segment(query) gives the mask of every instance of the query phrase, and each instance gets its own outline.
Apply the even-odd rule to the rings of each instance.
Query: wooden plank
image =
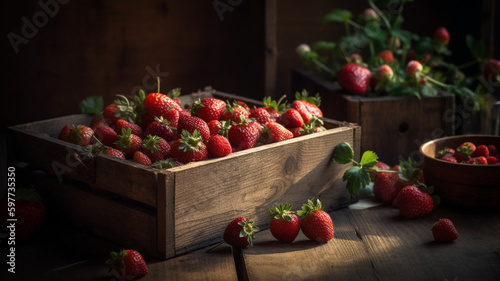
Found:
[[[157,173],[157,187],[158,191],[157,206],[157,222],[158,256],[165,258],[169,258],[175,256],[175,214],[174,216],[175,208],[175,174],[168,171],[162,171]]]
[[[255,245],[242,250],[243,264],[249,280],[280,280],[284,279],[305,280],[477,280],[497,280],[500,275],[500,241],[497,234],[500,229],[500,213],[490,212],[468,212],[443,208],[436,209],[429,215],[420,219],[405,219],[399,216],[399,211],[389,206],[381,206],[363,210],[343,209],[331,212],[335,230],[334,238],[327,243],[318,243],[308,240],[301,233],[293,244],[282,244],[273,239],[269,231],[257,233]],[[459,233],[459,239],[451,243],[436,243],[430,230],[434,222],[444,217],[452,219]]]
[[[95,184],[98,188],[129,198],[156,208],[157,204],[156,170],[152,168],[141,165],[129,160],[119,159],[115,157],[106,155],[101,155],[95,158],[96,175]]]
[[[500,241],[497,234],[500,229],[500,214],[493,212],[482,212],[451,210],[440,208],[434,211],[429,215],[421,219],[412,220],[404,219],[399,216],[398,210],[390,207],[376,207],[376,208],[358,211],[352,211],[352,222],[367,248],[378,280],[497,280],[500,275]],[[451,219],[454,223],[459,233],[459,239],[453,243],[438,243],[433,241],[433,237],[430,230],[435,222],[444,217]]]
[[[288,202],[298,206],[308,198],[320,197],[327,209],[334,209],[346,206],[351,200],[341,176],[351,166],[336,164],[332,158],[333,148],[340,142],[348,142],[353,145],[353,128],[337,128],[325,132],[258,147],[248,151],[236,152],[224,158],[193,163],[170,169],[175,175],[175,237],[176,251],[188,251],[195,247],[220,240],[229,218],[244,216],[255,219],[262,228],[269,224],[265,219],[268,208],[279,202]]]
[[[39,178],[44,183],[39,186],[43,196],[51,210],[62,216],[72,222],[89,230],[93,233],[121,244],[127,246],[143,251],[151,255],[156,254],[157,247],[156,236],[156,217],[154,213],[127,203],[121,202],[98,193],[92,192],[88,186],[74,182],[70,184],[64,182],[60,183],[57,181],[47,177]]]
[[[242,250],[243,264],[239,265],[246,268],[248,280],[344,280],[378,280],[374,274],[367,251],[362,241],[357,237],[355,229],[351,226],[349,209],[341,209],[331,213],[334,226],[334,238],[326,243],[311,241],[300,232],[293,244],[281,243],[274,239],[269,230],[263,231],[256,234],[256,240],[253,246]]]
[[[237,279],[234,261],[231,252],[231,248],[227,245],[222,245],[208,252],[207,249],[203,249],[164,261],[152,263],[148,264],[149,274],[139,280],[149,281],[168,280],[190,281],[193,280],[236,281]]]

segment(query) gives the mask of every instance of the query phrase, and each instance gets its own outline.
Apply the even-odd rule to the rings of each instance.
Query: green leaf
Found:
[[[402,42],[406,43],[411,44],[411,34],[409,31],[398,29],[395,29],[391,30],[391,35],[399,38]]]
[[[92,96],[86,98],[79,103],[79,106],[81,113],[88,114],[96,114],[102,112],[104,107],[103,106],[103,100],[102,96]]]
[[[378,158],[377,154],[375,152],[371,151],[368,150],[363,153],[360,163],[360,166],[365,167],[371,167],[377,164]]]
[[[319,20],[324,23],[337,22],[345,22],[349,20],[352,16],[352,13],[350,12],[351,11],[338,9],[339,10],[334,10],[326,15]]]
[[[419,54],[423,54],[423,53],[432,51],[432,39],[429,37],[420,37],[420,40],[416,43],[415,48],[416,53]]]
[[[319,42],[316,42],[311,45],[311,49],[314,51],[321,50],[333,50],[335,47],[337,45],[333,42],[321,41],[317,41]]]
[[[334,148],[333,156],[336,162],[340,164],[345,164],[349,163],[353,161],[354,153],[354,152],[351,146],[347,143],[344,142],[339,144]]]
[[[424,97],[434,97],[438,95],[438,89],[435,88],[435,87],[428,85],[424,85],[420,87],[420,94]]]
[[[466,44],[471,54],[475,59],[479,61],[484,60],[485,55],[485,46],[483,41],[476,41],[474,37],[472,35],[468,34],[466,36]]]
[[[358,166],[353,166],[344,173],[343,177],[343,181],[347,181],[346,187],[351,194],[355,194],[359,193],[359,189],[365,187],[369,184],[371,180],[370,176],[368,172],[362,168]]]

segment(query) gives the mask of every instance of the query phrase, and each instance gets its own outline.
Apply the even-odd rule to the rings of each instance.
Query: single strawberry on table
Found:
[[[404,187],[399,193],[395,199],[398,203],[397,204],[401,215],[406,218],[417,218],[422,217],[428,215],[432,211],[434,207],[434,203],[430,195],[418,187],[413,185]]]
[[[41,197],[34,188],[17,187],[15,194],[15,205],[11,205],[12,201],[9,201],[7,197],[2,200],[0,204],[1,208],[2,221],[7,223],[7,219],[16,219],[15,226],[15,235],[16,241],[22,242],[28,240],[36,234],[45,220],[47,212]]]
[[[302,231],[307,238],[320,242],[327,242],[333,238],[334,233],[334,229],[332,221],[330,215],[323,210],[323,206],[318,198],[315,205],[311,200],[308,200],[308,203],[303,205],[301,209],[296,212],[301,218],[300,223]]]
[[[379,173],[373,186],[373,190],[375,198],[380,201],[387,204],[392,204],[393,200],[395,199],[399,192],[397,185],[399,178],[398,174],[385,172],[386,173]]]
[[[274,238],[281,242],[288,243],[292,243],[297,236],[300,230],[300,222],[298,216],[291,210],[292,204],[285,203],[281,205],[276,204],[274,207],[269,209],[271,214],[267,218],[271,220],[270,225],[270,230]]]
[[[458,233],[452,221],[446,218],[443,218],[438,221],[433,225],[432,229],[432,233],[435,240],[435,241],[440,242],[451,242],[457,239],[458,239]]]
[[[148,269],[147,265],[142,256],[138,251],[130,249],[126,249],[118,252],[110,252],[110,259],[105,262],[109,267],[109,272],[115,271],[117,273],[122,277],[129,279],[140,278],[146,276],[148,273]]]
[[[248,246],[252,246],[255,239],[255,233],[259,231],[258,227],[253,225],[254,222],[244,217],[238,217],[230,222],[227,226],[223,234],[223,241],[235,248],[244,248]]]

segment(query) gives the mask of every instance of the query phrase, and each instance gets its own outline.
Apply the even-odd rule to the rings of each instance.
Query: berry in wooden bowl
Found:
[[[420,147],[420,151],[423,156],[423,168],[426,184],[435,186],[443,202],[449,204],[458,206],[471,207],[500,208],[500,164],[479,164],[479,158],[478,161],[471,161],[479,152],[473,153],[480,146],[491,147],[492,153],[497,153],[492,146],[496,148],[500,148],[500,137],[488,135],[461,135],[436,139],[425,143]],[[449,159],[451,154],[455,154],[457,150],[462,151],[460,155],[456,154],[457,158],[464,157],[455,163]],[[468,148],[463,148],[467,142],[474,145],[474,147]],[[451,148],[454,152],[445,152]]]

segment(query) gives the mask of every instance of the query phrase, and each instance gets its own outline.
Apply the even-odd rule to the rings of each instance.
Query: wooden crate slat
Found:
[[[157,173],[157,185],[158,191],[157,215],[158,243],[157,241],[158,249],[158,254],[160,257],[169,258],[176,255],[175,240],[175,178],[175,174],[169,171],[164,171]]]
[[[248,151],[237,152],[221,161],[213,161],[209,163],[193,163],[196,169],[187,169],[191,164],[171,170],[176,173],[175,206],[175,226],[176,248],[189,250],[192,245],[208,243],[220,238],[229,218],[245,216],[255,219],[257,224],[266,225],[267,210],[276,203],[288,202],[300,207],[309,198],[316,197],[335,189],[335,196],[325,196],[325,205],[328,210],[341,207],[340,201],[350,200],[350,196],[343,186],[342,175],[350,166],[336,164],[332,158],[333,148],[339,143],[345,141],[353,144],[353,130],[349,128],[338,128],[321,134],[306,136],[301,140],[297,138],[280,144],[264,146]]]

